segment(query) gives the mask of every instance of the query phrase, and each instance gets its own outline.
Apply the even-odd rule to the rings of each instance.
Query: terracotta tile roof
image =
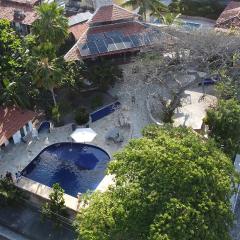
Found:
[[[119,6],[114,4],[114,5],[103,6],[98,9],[93,16],[90,22],[91,24],[111,22],[116,21],[129,19],[133,19],[138,16],[138,15],[123,8]]]
[[[232,27],[232,26],[236,27],[240,26],[240,18],[239,20],[240,14],[240,2],[231,1],[227,6],[223,12],[222,12],[220,16],[217,20],[216,23],[216,27],[221,28],[221,27],[225,28]]]
[[[0,107],[0,145],[1,145],[14,134],[28,122],[32,120],[36,115],[37,114],[33,112],[28,110],[22,110],[16,107],[12,107],[6,108]]]
[[[73,26],[72,31],[73,33],[73,29],[76,28],[74,32],[77,32],[78,28],[79,29],[78,36],[80,36],[79,39],[75,45],[69,51],[63,58],[67,61],[73,61],[91,57],[93,56],[83,57],[82,57],[78,49],[77,45],[80,43],[85,43],[88,37],[92,35],[92,34],[103,33],[114,31],[119,31],[123,33],[125,35],[130,35],[138,33],[142,33],[146,31],[146,27],[142,24],[138,22],[134,21],[130,22],[129,22],[114,24],[103,25],[96,27],[92,27],[86,24],[82,24],[85,26],[78,26],[77,28],[77,25]],[[137,51],[140,49],[133,48],[131,49],[125,49],[114,51],[96,55],[98,56],[111,55],[124,52]],[[83,28],[86,31],[82,31]]]
[[[33,6],[40,2],[40,0],[4,0],[8,2],[18,3],[26,5],[30,5]]]
[[[84,34],[87,29],[88,29],[89,25],[86,21],[85,23],[80,23],[70,27],[68,30],[68,31],[72,33],[76,40],[77,40]]]
[[[72,61],[76,61],[81,59],[81,57],[80,53],[76,44],[67,52],[67,53],[64,57],[65,61],[69,61],[68,62]]]
[[[0,19],[8,19],[9,21],[13,21],[14,19],[14,12],[15,10],[19,10],[23,12],[25,16],[23,20],[19,21],[15,21],[17,22],[21,22],[22,24],[31,25],[37,18],[38,17],[33,5],[37,2],[38,1],[33,2],[35,1],[29,2],[34,4],[32,5],[30,4],[21,3],[12,1],[0,0]]]

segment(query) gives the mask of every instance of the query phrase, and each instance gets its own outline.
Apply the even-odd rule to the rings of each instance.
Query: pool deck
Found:
[[[36,195],[42,198],[43,199],[48,199],[49,201],[49,194],[53,192],[52,188],[37,182],[25,177],[21,177],[21,178],[18,183],[15,183],[15,185],[24,190],[28,192]],[[70,209],[77,212],[79,205],[78,199],[67,194],[64,194],[65,206]]]
[[[15,182],[15,185],[20,188],[34,195],[36,195],[40,198],[49,200],[49,194],[53,192],[52,188],[38,182],[37,182],[25,177],[21,177],[21,179],[17,182]],[[81,198],[79,199],[75,197],[71,196],[67,194],[64,194],[65,206],[69,209],[73,210],[76,213],[81,206]],[[107,190],[109,186],[110,185],[114,183],[114,177],[111,175],[106,175],[94,191],[98,191],[103,192]]]

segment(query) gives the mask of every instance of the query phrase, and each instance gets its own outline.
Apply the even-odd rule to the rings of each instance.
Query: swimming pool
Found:
[[[201,24],[197,23],[191,22],[188,22],[186,21],[181,24],[185,29],[191,30],[196,29],[197,29],[201,27]]]
[[[89,190],[95,190],[98,185],[104,177],[108,162],[110,161],[109,155],[102,149],[93,145],[77,143],[72,143],[59,143],[49,146],[40,152],[22,171],[22,175],[30,179],[50,187],[55,183],[59,183],[66,193],[72,196],[76,197],[79,192],[84,193]]]

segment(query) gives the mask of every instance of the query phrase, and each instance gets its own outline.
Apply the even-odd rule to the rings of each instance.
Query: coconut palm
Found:
[[[150,14],[154,12],[162,10],[164,11],[168,8],[160,1],[162,0],[129,0],[122,4],[123,7],[127,7],[131,6],[131,7],[135,8],[139,7],[139,14],[141,14],[145,21],[147,16],[148,11]]]
[[[52,60],[46,57],[38,59],[37,58],[34,75],[34,80],[35,84],[39,87],[42,87],[50,91],[51,91],[54,104],[54,106],[57,106],[57,104],[55,96],[54,89],[58,84],[58,82],[60,82],[62,75],[61,69],[59,68],[57,63],[58,59],[52,59]]]
[[[64,9],[59,7],[58,6],[55,2],[53,2],[49,4],[47,3],[43,3],[37,7],[36,8],[39,18],[34,22],[33,27],[33,32],[37,37],[39,42],[41,43],[45,42],[49,42],[53,44],[54,46],[59,47],[64,41],[68,35],[68,21],[66,17],[64,15]]]
[[[170,25],[172,25],[174,23],[179,24],[182,22],[179,19],[179,18],[181,15],[182,14],[170,13],[164,13],[166,14],[162,14],[160,15],[160,19],[161,19],[163,24]]]

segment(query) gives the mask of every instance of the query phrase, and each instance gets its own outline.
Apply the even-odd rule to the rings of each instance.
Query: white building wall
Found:
[[[94,8],[96,9],[102,6],[108,5],[112,5],[113,4],[113,0],[93,0]]]
[[[26,137],[27,133],[26,126],[23,126],[24,134]]]
[[[21,135],[20,131],[18,131],[12,136],[15,144],[22,142],[21,141]]]
[[[30,121],[28,122],[29,126],[29,131],[32,132],[33,128],[32,122]]]

